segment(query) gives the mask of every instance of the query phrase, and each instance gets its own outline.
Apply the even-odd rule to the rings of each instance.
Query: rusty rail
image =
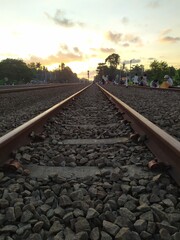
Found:
[[[158,127],[150,121],[141,115],[116,97],[100,86],[98,85],[100,88],[110,100],[110,101],[114,103],[119,110],[123,113],[123,117],[130,122],[131,125],[134,130],[141,135],[146,135],[147,140],[144,142],[156,157],[159,162],[163,162],[165,165],[170,166],[170,167],[169,171],[171,175],[180,186],[180,142],[178,141],[170,135],[163,130]]]
[[[12,151],[23,145],[27,144],[30,140],[30,135],[32,132],[39,133],[43,130],[43,126],[48,119],[52,116],[54,115],[63,107],[80,94],[90,86],[90,85],[86,86],[86,87],[74,94],[42,113],[27,122],[8,133],[0,138],[0,165],[3,165],[5,161],[12,157],[11,156]]]

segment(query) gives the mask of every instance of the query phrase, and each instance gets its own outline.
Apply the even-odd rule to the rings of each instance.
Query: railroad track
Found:
[[[4,238],[9,234],[14,239],[111,239],[165,239],[164,236],[178,240],[180,223],[180,213],[179,188],[167,173],[167,167],[174,173],[179,167],[177,162],[179,155],[179,142],[164,133],[155,126],[150,126],[149,121],[145,119],[123,105],[123,110],[118,110],[120,101],[105,90],[95,85],[91,85],[90,87],[81,91],[64,101],[0,139],[0,151],[2,164],[10,158],[17,160],[3,166],[16,168],[17,162],[30,171],[30,176],[23,176],[27,172],[18,167],[16,173],[1,172],[1,196],[3,200],[0,200],[2,227],[0,231]],[[164,155],[172,156],[173,164],[167,157],[163,165],[154,162],[155,172],[148,169],[148,163],[156,157],[161,160],[162,153],[157,152],[156,148],[152,147],[154,139],[163,148],[168,148]],[[155,149],[153,154],[146,146],[146,142],[151,149]],[[161,144],[159,134],[163,133],[163,139]],[[110,102],[102,92],[104,92],[115,105]],[[50,120],[48,115],[57,112]],[[131,123],[135,128],[138,134],[132,130]],[[43,129],[41,125],[49,119]],[[30,140],[29,144],[18,147]],[[153,135],[154,130],[157,134],[155,139]],[[167,142],[167,138],[171,139],[171,143]],[[174,177],[178,182],[178,175]],[[14,205],[16,197],[18,199]]]
[[[14,87],[9,87],[5,89],[4,87],[4,89],[0,89],[0,94],[12,93],[17,92],[23,92],[35,90],[45,89],[56,88],[70,86],[75,85],[79,85],[82,83],[64,83],[62,84],[44,84],[40,85],[26,86],[16,87],[12,86]]]

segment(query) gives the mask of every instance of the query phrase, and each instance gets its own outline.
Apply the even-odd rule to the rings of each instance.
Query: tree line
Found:
[[[122,78],[128,75],[131,79],[135,74],[138,74],[138,76],[142,76],[144,73],[147,74],[148,80],[149,82],[156,79],[161,83],[162,83],[164,76],[165,75],[169,75],[174,81],[174,85],[180,85],[180,69],[177,69],[172,66],[168,66],[167,62],[154,60],[150,65],[148,69],[145,69],[144,65],[140,64],[142,65],[137,64],[132,66],[131,65],[130,63],[126,64],[120,62],[120,57],[118,54],[114,53],[107,57],[103,63],[99,63],[97,67],[96,72],[95,81],[101,81],[103,76],[108,76],[109,81],[114,81],[117,77]]]
[[[14,59],[8,58],[6,59],[1,61],[0,64],[0,85],[11,84],[17,84],[38,83],[51,83],[49,82],[58,83],[79,82],[79,78],[78,78],[76,73],[74,73],[67,65],[66,67],[64,63],[61,63],[58,68],[52,71],[48,71],[48,69],[39,62],[32,62],[28,64],[26,64],[23,60],[19,59]]]
[[[30,82],[34,83],[38,82],[43,83],[51,82],[56,83],[79,82],[80,80],[74,72],[67,66],[62,62],[56,70],[50,71],[44,66],[39,62],[33,62],[26,64],[23,60],[19,59],[14,59],[8,58],[1,61],[0,64],[0,85],[9,84],[25,84]],[[129,64],[121,63],[119,54],[113,53],[107,57],[103,63],[99,63],[97,67],[96,72],[95,81],[101,81],[103,76],[109,75],[108,76],[109,81],[113,81],[117,78],[124,78],[128,73],[129,77],[133,77],[136,73],[141,76],[146,73],[149,81],[157,79],[160,84],[163,80],[164,75],[168,75],[172,77],[174,81],[174,85],[180,85],[180,69],[177,69],[172,66],[168,66],[166,62],[162,61],[160,62],[155,60],[150,64],[149,69],[145,69],[144,65],[131,65],[129,69]]]

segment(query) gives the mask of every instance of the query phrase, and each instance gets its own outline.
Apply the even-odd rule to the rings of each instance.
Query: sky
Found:
[[[180,0],[85,0],[0,0],[0,61],[8,58],[21,59],[27,63],[34,62],[39,62],[50,70],[56,69],[62,63],[69,67],[80,77],[87,77],[87,71],[89,70],[91,80],[95,76],[98,63],[103,63],[107,57],[113,53],[119,54],[121,63],[125,62],[127,68],[131,59],[133,64],[143,64],[146,70],[153,60],[164,61],[176,68],[180,68]]]

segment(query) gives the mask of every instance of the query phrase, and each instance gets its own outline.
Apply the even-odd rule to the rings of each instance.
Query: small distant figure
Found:
[[[164,77],[164,81],[169,84],[170,88],[173,84],[173,82],[172,77],[171,79],[169,75],[165,75]]]
[[[164,76],[164,81],[163,82],[160,86],[160,88],[168,88],[172,86],[173,85],[173,81],[172,78],[171,78],[167,75]]]
[[[153,88],[159,88],[159,83],[157,79],[154,80],[150,82],[150,87]]]
[[[101,79],[103,86],[105,83],[105,81],[103,77],[102,76],[102,81]]]
[[[109,76],[107,74],[104,78],[105,82],[105,84],[108,84],[109,82]]]
[[[119,81],[119,75],[117,74],[113,83],[114,85],[118,85]]]
[[[129,75],[127,75],[125,79],[125,83],[126,89],[128,87],[129,77]]]
[[[139,86],[144,86],[143,81],[143,77],[142,76],[140,77]]]
[[[108,75],[105,76],[104,74],[102,77],[102,83],[103,85],[108,83]]]
[[[123,78],[120,78],[120,83],[119,81],[120,85],[124,85],[124,83]]]
[[[136,85],[138,85],[139,81],[137,73],[136,73],[134,77],[133,78],[133,83]]]
[[[148,86],[147,77],[147,76],[145,73],[144,75],[140,77],[139,86]]]
[[[143,86],[148,86],[147,75],[145,73],[143,76]]]

